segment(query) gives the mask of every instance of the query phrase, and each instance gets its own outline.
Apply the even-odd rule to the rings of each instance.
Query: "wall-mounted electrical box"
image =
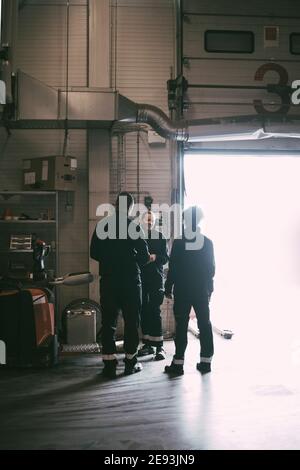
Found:
[[[34,189],[41,190],[75,191],[77,182],[77,159],[70,156],[47,156],[49,157],[35,158],[23,160],[23,189],[28,190],[32,190]]]

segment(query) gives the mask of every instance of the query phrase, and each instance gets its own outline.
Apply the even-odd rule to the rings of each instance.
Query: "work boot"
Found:
[[[174,364],[174,362],[172,362],[169,366],[165,366],[165,372],[170,375],[176,376],[183,375],[184,373],[183,365],[181,364]]]
[[[124,375],[130,375],[141,371],[143,367],[142,368],[142,364],[137,361],[136,357],[135,357],[132,359],[125,358],[124,360],[125,366]]]
[[[154,358],[157,362],[158,361],[166,359],[166,354],[163,347],[162,346],[158,346],[156,349],[156,353]]]
[[[102,375],[107,378],[114,379],[112,378],[116,378],[116,374],[117,360],[104,360],[104,367],[102,371]]]
[[[138,354],[139,358],[140,357],[149,355],[154,354],[154,348],[151,346],[147,344],[145,344],[139,349]]]
[[[203,362],[199,362],[201,363],[197,363],[196,367],[198,371],[200,371],[201,374],[205,374],[211,372],[211,363]]]

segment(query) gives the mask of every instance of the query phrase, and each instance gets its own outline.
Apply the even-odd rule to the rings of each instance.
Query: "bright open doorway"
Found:
[[[300,362],[300,181],[300,158],[287,156],[249,155],[196,154],[185,154],[184,162],[186,193],[185,206],[197,204],[203,209],[205,217],[202,223],[203,233],[214,241],[216,264],[215,290],[211,302],[212,323],[219,327],[231,329],[243,339],[250,339],[252,354],[255,349],[257,360],[267,358],[284,362],[288,361],[299,366]]]

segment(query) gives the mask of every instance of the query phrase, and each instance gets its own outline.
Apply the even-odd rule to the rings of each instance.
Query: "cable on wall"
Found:
[[[69,141],[69,128],[68,124],[69,104],[69,40],[70,18],[70,3],[68,0],[66,3],[66,78],[65,85],[66,89],[65,108],[65,113],[64,134],[63,155],[66,159],[68,153]]]

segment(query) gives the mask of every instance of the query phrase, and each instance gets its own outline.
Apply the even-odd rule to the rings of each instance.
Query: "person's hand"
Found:
[[[168,299],[172,300],[173,298],[173,294],[170,292],[165,292],[165,297]]]
[[[150,261],[148,262],[155,262],[156,258],[156,254],[150,254]]]

